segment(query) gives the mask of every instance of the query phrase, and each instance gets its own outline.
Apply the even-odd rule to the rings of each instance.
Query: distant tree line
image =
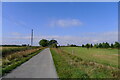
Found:
[[[50,47],[57,48],[57,44],[58,44],[57,40],[53,40],[53,39],[49,41],[50,40],[43,39],[39,41],[39,45],[43,47]]]
[[[24,44],[20,45],[0,45],[2,47],[18,47],[29,46],[29,43],[28,45]]]
[[[67,46],[60,46],[63,47],[79,47],[92,48],[120,48],[120,43],[119,42],[111,43],[111,44],[107,42],[103,42],[103,43],[89,44],[91,43],[83,44],[80,46],[73,44],[67,44]]]
[[[67,47],[79,47],[77,45],[73,44],[67,44]]]
[[[83,43],[81,47],[92,48],[92,47],[97,48],[120,48],[120,43],[119,42],[115,42],[113,45],[113,43],[109,44],[108,42],[102,42],[104,43],[99,43],[92,45],[94,44],[88,44],[90,43],[84,44]]]

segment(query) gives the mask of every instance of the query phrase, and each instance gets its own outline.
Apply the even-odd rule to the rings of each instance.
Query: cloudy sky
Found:
[[[3,9],[3,14],[2,18],[3,26],[2,30],[3,32],[2,40],[3,38],[2,44],[30,44],[30,40],[31,30],[32,28],[34,31],[34,45],[38,45],[39,40],[43,39],[56,39],[60,45],[73,44],[79,45],[88,43],[92,43],[107,42],[112,43],[116,41],[117,41],[118,33],[118,10],[118,3],[116,2],[78,2],[80,3],[68,2],[57,3],[53,2],[49,3],[38,2],[40,3],[33,2],[35,3],[25,2],[20,2],[22,3],[16,2],[12,3],[4,2],[2,7]]]

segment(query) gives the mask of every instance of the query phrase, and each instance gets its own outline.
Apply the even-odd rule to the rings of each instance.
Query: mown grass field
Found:
[[[53,58],[56,68],[58,75],[61,79],[66,78],[117,78],[119,75],[118,70],[119,72],[118,65],[118,50],[116,49],[100,49],[92,48],[86,49],[88,48],[74,47],[61,47],[57,49],[53,48],[51,50]]]

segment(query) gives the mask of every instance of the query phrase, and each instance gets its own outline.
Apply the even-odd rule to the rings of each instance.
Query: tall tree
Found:
[[[88,48],[90,48],[90,44],[87,43],[86,46],[86,48],[90,49]]]
[[[50,40],[49,42],[49,46],[55,48],[57,48],[57,44],[58,44],[57,40]]]
[[[100,42],[98,46],[99,48],[103,48],[102,44]]]
[[[82,46],[83,47],[85,47],[83,43]]]
[[[116,48],[120,48],[120,43],[119,42],[115,42],[114,47]]]
[[[105,47],[105,43],[103,41],[102,46],[104,49]]]
[[[93,45],[95,46],[93,47],[98,48],[99,47],[98,44],[99,43]]]
[[[49,45],[56,44],[58,44],[57,40],[50,40],[49,43]]]
[[[90,47],[92,48],[93,46],[91,43]]]
[[[39,41],[39,45],[41,45],[43,47],[47,47],[49,45],[49,41],[45,39],[43,39]]]
[[[108,42],[105,43],[105,48],[109,48],[110,46]]]
[[[113,48],[114,48],[113,42],[110,47]]]

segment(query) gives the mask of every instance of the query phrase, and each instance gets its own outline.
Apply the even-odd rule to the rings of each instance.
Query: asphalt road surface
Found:
[[[58,78],[54,64],[51,53],[49,48],[48,48],[46,49],[45,49],[41,52],[32,58],[28,61],[24,63],[20,66],[15,69],[10,73],[9,73],[5,76],[3,77],[6,78]]]

